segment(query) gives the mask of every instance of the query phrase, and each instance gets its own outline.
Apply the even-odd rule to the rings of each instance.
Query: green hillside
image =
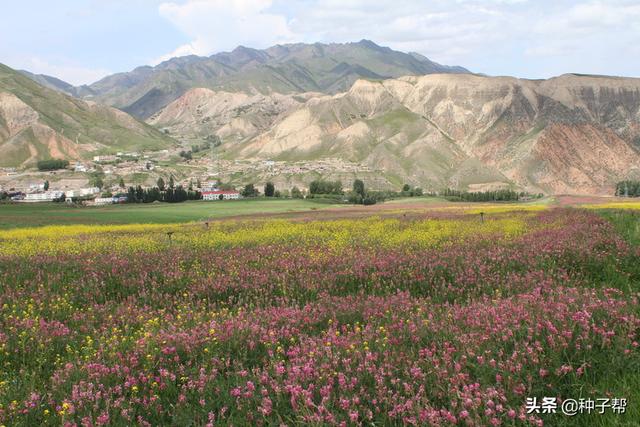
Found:
[[[155,129],[114,108],[80,100],[45,87],[7,66],[0,64],[0,166],[17,166],[50,157],[85,158],[97,153],[111,152],[117,150],[156,150],[166,148],[175,144],[174,140]]]

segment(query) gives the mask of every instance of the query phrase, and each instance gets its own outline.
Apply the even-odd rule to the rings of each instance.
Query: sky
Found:
[[[55,76],[73,84],[88,84],[115,72],[129,71],[140,65],[154,65],[171,57],[191,54],[206,55],[231,50],[239,45],[263,49],[279,43],[304,42],[348,42],[366,39],[405,52],[415,51],[443,64],[464,66],[473,72],[529,78],[546,78],[570,72],[640,77],[640,0],[618,0],[341,0],[25,0],[15,1],[3,0],[0,22],[0,62],[12,67]]]

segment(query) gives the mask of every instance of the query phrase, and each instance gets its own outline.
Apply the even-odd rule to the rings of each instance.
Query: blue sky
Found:
[[[22,0],[5,2],[0,17],[0,61],[12,67],[53,75],[74,84],[89,83],[111,73],[130,70],[140,65],[155,64],[170,57],[188,54],[206,55],[232,49],[238,45],[262,48],[278,43],[297,42],[348,42],[366,38],[398,50],[419,52],[438,62],[464,66],[475,72],[531,78],[544,78],[568,72],[620,75],[640,77],[640,1],[620,0],[598,1],[538,0],[177,0]]]

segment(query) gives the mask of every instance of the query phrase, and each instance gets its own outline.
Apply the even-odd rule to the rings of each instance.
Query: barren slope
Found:
[[[232,156],[289,159],[337,157],[360,162],[382,169],[392,176],[430,187],[508,184],[535,191],[593,193],[607,192],[616,180],[638,173],[640,162],[638,143],[640,139],[640,80],[632,79],[567,75],[544,81],[456,74],[441,74],[379,81],[358,80],[348,92],[332,96],[316,96],[278,120],[272,128],[248,142],[232,145],[229,149]]]

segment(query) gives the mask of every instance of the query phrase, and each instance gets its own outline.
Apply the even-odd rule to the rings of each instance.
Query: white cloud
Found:
[[[173,51],[157,59],[157,63],[172,57],[192,54],[201,55],[208,55],[212,53],[232,49],[239,45],[245,45],[251,47],[267,47],[271,45],[296,40],[284,16],[270,12],[272,0],[189,0],[185,3],[179,4],[171,2],[163,3],[159,6],[159,13],[192,39],[189,43],[179,46]]]
[[[468,53],[490,45],[497,45],[512,35],[519,24],[513,9],[526,2],[519,0],[515,1],[485,0],[459,0],[455,2],[444,0],[423,1],[407,0],[380,0],[373,2],[358,0],[316,0],[313,5],[302,10],[292,23],[292,29],[296,32],[312,33],[315,39],[327,41],[331,40],[342,41],[356,40],[367,38],[381,44],[405,51],[412,50],[423,54],[436,61],[454,63],[464,63],[468,58]]]
[[[224,50],[230,50],[240,44],[252,47],[265,47],[278,43],[300,41],[308,42],[355,41],[365,38],[402,50],[414,50],[442,61],[462,60],[465,54],[483,44],[498,41],[509,35],[509,27],[516,24],[508,10],[515,5],[526,3],[526,0],[460,0],[453,2],[446,0],[436,0],[427,2],[412,0],[316,0],[305,2],[283,2],[274,4],[273,0],[188,0],[184,3],[162,3],[159,8],[160,14],[167,19],[189,37],[191,41],[158,58],[155,63],[177,56],[192,54],[205,55]]]
[[[156,62],[175,56],[190,54],[206,55],[243,45],[260,48],[283,42],[340,42],[355,41],[365,38],[401,51],[415,51],[441,63],[466,66],[476,71],[492,74],[515,74],[539,77],[570,71],[594,72],[614,68],[620,71],[608,73],[628,73],[639,61],[630,58],[640,44],[640,4],[635,0],[569,0],[561,2],[549,0],[313,0],[300,1],[274,0],[184,0],[184,3],[164,2],[159,8],[161,15],[188,36],[190,41],[160,58]]]
[[[559,58],[562,62],[570,58],[575,58],[575,68],[593,61],[599,63],[593,65],[603,72],[607,72],[602,65],[609,64],[629,58],[635,47],[640,44],[640,4],[634,1],[620,0],[609,0],[605,1],[592,1],[576,4],[543,19],[538,20],[532,28],[534,36],[533,41],[525,51],[527,55],[540,58]],[[579,71],[578,67],[572,71]]]

